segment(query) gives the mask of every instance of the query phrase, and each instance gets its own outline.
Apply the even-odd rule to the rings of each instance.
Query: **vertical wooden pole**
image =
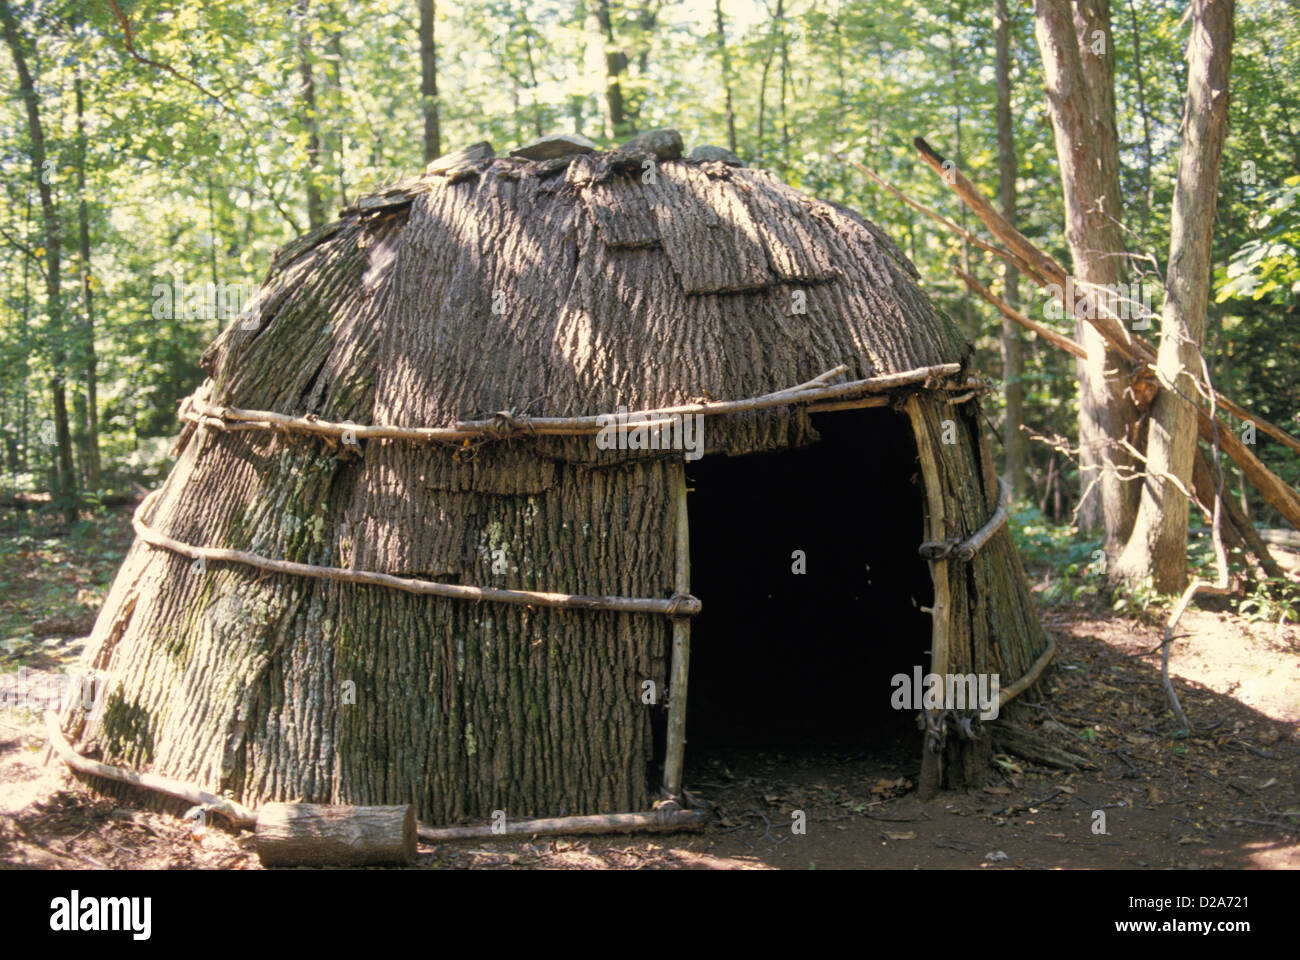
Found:
[[[680,798],[682,786],[690,647],[690,619],[683,617],[672,620],[672,649],[669,710],[663,788],[670,798]],[[690,591],[689,557],[689,529],[685,461],[678,464],[675,476],[676,519],[675,524],[675,591],[684,594]]]
[[[935,444],[941,439],[934,436],[929,428],[920,398],[914,395],[907,402],[906,408],[913,427],[926,494],[928,523],[926,539],[939,542],[946,539],[945,502]],[[944,678],[948,671],[949,649],[949,618],[950,594],[948,560],[929,561],[934,588],[934,599],[931,607],[932,633],[930,672]],[[941,756],[924,747],[918,792],[924,799],[932,795],[942,786]]]

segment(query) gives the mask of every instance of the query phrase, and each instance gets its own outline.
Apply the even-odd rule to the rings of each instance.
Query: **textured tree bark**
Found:
[[[1163,593],[1181,592],[1187,581],[1186,548],[1189,502],[1178,486],[1190,490],[1198,433],[1195,401],[1207,394],[1200,348],[1206,330],[1212,247],[1220,165],[1228,115],[1234,0],[1195,0],[1188,52],[1188,89],[1182,125],[1183,137],[1172,214],[1170,249],[1156,374],[1163,385],[1153,407],[1140,506],[1132,536],[1115,569],[1118,577],[1135,582],[1150,580]]]
[[[1006,480],[1018,497],[1026,490],[1026,441],[1022,430],[1024,397],[1024,341],[1019,325],[1007,317],[1003,317],[1001,339],[1005,405],[1004,424],[1004,467]],[[1017,162],[1012,123],[1011,93],[1010,21],[1006,0],[995,0],[994,26],[995,30],[997,74],[997,101],[996,114],[999,161],[999,198],[1004,218],[1014,226],[1016,219],[1016,190]],[[1004,273],[1004,300],[1014,308],[1019,302],[1019,273],[1008,264]]]
[[[322,866],[406,865],[413,862],[416,854],[416,822],[414,808],[410,805],[355,807],[284,803],[269,803],[258,809],[255,833],[256,850],[264,866]]]
[[[968,562],[950,558],[931,562],[936,589],[930,671],[939,675],[996,674],[1003,687],[1024,676],[1048,645],[1010,531],[1003,525]],[[927,492],[928,515],[926,539],[970,538],[996,511],[998,492],[995,467],[975,414],[973,405],[951,406],[942,399],[926,395],[908,402]],[[942,786],[958,788],[979,785],[986,773],[990,752],[989,739],[961,740],[951,728],[942,755],[924,754],[919,791],[929,795]]]
[[[1108,0],[1035,0],[1036,36],[1043,62],[1048,109],[1052,119],[1064,197],[1066,229],[1076,281],[1087,294],[1093,285],[1116,286],[1124,276],[1121,192],[1113,88],[1113,53]],[[1102,531],[1107,552],[1118,556],[1132,527],[1139,491],[1137,485],[1121,479],[1135,468],[1134,459],[1118,445],[1122,439],[1136,440],[1137,409],[1126,391],[1130,364],[1090,323],[1076,321],[1076,338],[1088,355],[1078,362],[1080,458],[1083,502],[1079,514],[1082,528]]]
[[[965,361],[970,348],[916,287],[914,271],[884,234],[848,210],[802,196],[760,171],[664,162],[656,185],[622,174],[596,181],[596,162],[577,158],[560,178],[511,162],[487,163],[468,181],[429,176],[278,251],[250,321],[231,325],[205,353],[201,402],[336,422],[446,425],[511,409],[545,418],[677,405],[702,397],[749,397],[794,385],[840,365],[852,380]],[[413,804],[424,823],[567,816],[650,808],[655,721],[663,709],[640,701],[645,680],[664,688],[670,624],[663,615],[468,602],[185,557],[137,540],[118,575],[88,643],[83,666],[104,673],[104,695],[91,711],[70,710],[62,724],[88,757],[230,794],[251,806],[271,801],[372,805]],[[235,550],[298,563],[505,589],[666,598],[674,593],[674,478],[681,452],[600,449],[591,436],[530,438],[451,445],[376,438],[342,445],[338,439],[185,423],[177,463],[145,519],[152,530],[185,544]],[[959,575],[975,579],[963,602],[981,605],[982,636],[1000,640],[1006,677],[1019,676],[1041,646],[1023,581],[1005,598],[989,595],[1020,571],[1002,530]],[[798,447],[815,439],[806,410],[773,408],[708,418],[708,456]],[[978,473],[970,406],[946,406],[947,391],[925,391],[937,409],[964,425],[946,482],[972,511],[970,534],[991,513],[996,484]],[[792,310],[792,290],[804,293],[806,314]]]

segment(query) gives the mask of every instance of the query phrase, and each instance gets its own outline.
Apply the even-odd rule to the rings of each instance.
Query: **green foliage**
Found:
[[[1216,270],[1216,302],[1222,303],[1230,299],[1268,300],[1278,305],[1294,305],[1300,295],[1300,174],[1288,178],[1281,187],[1263,191],[1258,199],[1262,210],[1253,220],[1252,227],[1261,235],[1242,244],[1232,255],[1227,265]]]
[[[1008,522],[1027,569],[1035,576],[1041,574],[1044,580],[1035,593],[1040,602],[1048,605],[1065,602],[1072,603],[1099,598],[1106,589],[1105,561],[1100,540],[1082,537],[1073,525],[1052,523],[1045,519],[1039,509],[1033,505],[1019,504],[1011,514]]]
[[[140,59],[125,50],[122,24],[110,5],[89,0],[13,2],[44,119],[50,183],[61,221],[65,324],[52,322],[43,284],[43,233],[24,104],[13,96],[0,105],[0,486],[13,490],[49,489],[53,448],[39,439],[52,407],[51,380],[65,378],[72,408],[86,394],[91,346],[96,356],[102,477],[96,485],[78,457],[81,486],[117,490],[152,481],[168,468],[165,439],[176,432],[175,403],[203,379],[197,358],[224,323],[214,316],[154,316],[155,286],[173,283],[256,284],[276,247],[306,232],[309,187],[332,210],[378,184],[419,170],[423,162],[418,6],[408,0],[310,3],[122,1]],[[607,148],[623,137],[606,120],[606,54],[627,59],[619,84],[635,127],[676,126],[689,144],[728,142],[725,86],[730,87],[737,151],[747,160],[810,192],[856,207],[881,226],[918,266],[926,291],[975,344],[974,369],[1000,373],[1001,319],[955,280],[949,267],[964,257],[974,274],[1002,294],[1002,269],[864,179],[849,161],[861,161],[953,221],[975,225],[948,188],[917,161],[911,138],[922,135],[990,193],[997,188],[994,51],[991,4],[918,0],[873,4],[858,0],[723,0],[723,35],[710,2],[609,0],[610,35],[599,27],[596,4],[569,0],[489,0],[437,3],[438,110],[444,151],[486,138],[501,153],[544,132],[575,129]],[[1238,6],[1231,107],[1215,237],[1216,301],[1207,351],[1219,387],[1264,417],[1294,425],[1294,383],[1300,382],[1296,197],[1300,150],[1300,23],[1283,0],[1244,0]],[[1111,5],[1124,212],[1136,252],[1162,257],[1166,248],[1186,76],[1182,8],[1162,0]],[[1011,3],[1012,121],[1017,149],[1018,225],[1042,249],[1068,262],[1055,151],[1043,101],[1032,5]],[[1025,363],[1026,425],[1042,435],[1074,436],[1076,376],[1071,357],[1030,340]],[[1068,519],[1080,487],[1075,469],[1042,444],[1029,443],[1033,495],[1057,526]],[[78,203],[84,196],[90,237],[93,338],[89,337],[77,244]],[[1300,484],[1300,460],[1275,444],[1260,443],[1256,454],[1289,483]],[[1021,281],[1023,311],[1042,320],[1043,297]],[[984,401],[994,430],[1004,429],[1000,392]],[[84,93],[86,139],[77,137],[74,86]],[[0,49],[0,70],[14,87],[10,55]],[[313,104],[306,102],[304,68],[312,75]]]
[[[1152,623],[1161,619],[1169,605],[1169,598],[1157,592],[1148,580],[1143,582],[1122,582],[1115,586],[1112,598],[1112,610],[1117,613],[1124,613]]]
[[[1247,596],[1238,604],[1238,612],[1249,620],[1278,623],[1287,622],[1300,622],[1300,586],[1291,581],[1278,578],[1267,578],[1255,582]]]

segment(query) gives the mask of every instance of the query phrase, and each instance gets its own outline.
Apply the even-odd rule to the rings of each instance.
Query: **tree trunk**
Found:
[[[1063,188],[1067,236],[1080,295],[1095,291],[1097,285],[1114,290],[1124,275],[1118,152],[1113,93],[1113,55],[1108,0],[1083,0],[1073,5],[1065,0],[1035,0],[1036,36],[1043,62],[1048,110],[1052,119]],[[1135,471],[1134,459],[1118,445],[1123,439],[1136,440],[1137,409],[1127,392],[1130,365],[1090,323],[1077,321],[1076,336],[1088,359],[1076,361],[1079,380],[1079,437],[1082,490],[1080,525],[1087,530],[1102,529],[1108,554],[1119,555],[1135,518],[1139,486],[1124,479]]]
[[[1234,0],[1195,0],[1188,52],[1188,89],[1182,125],[1183,135],[1173,207],[1170,244],[1157,373],[1165,388],[1155,399],[1147,448],[1147,462],[1136,526],[1118,565],[1117,576],[1137,583],[1150,578],[1156,589],[1167,594],[1182,591],[1187,579],[1186,547],[1189,503],[1179,488],[1190,489],[1198,432],[1196,411],[1189,399],[1205,393],[1200,345],[1205,335],[1219,172],[1228,115]]]
[[[1010,20],[1006,0],[995,0],[994,24],[996,45],[997,105],[996,115],[999,162],[999,198],[1004,218],[1014,226],[1016,219],[1016,189],[1017,163],[1012,123],[1011,94]],[[1022,430],[1024,397],[1023,374],[1024,343],[1020,325],[1003,317],[1001,339],[1005,399],[1004,434],[1005,478],[1017,497],[1025,492],[1025,436]],[[1018,272],[1008,264],[1004,276],[1004,300],[1013,307],[1018,306]]]
[[[435,0],[420,0],[420,16],[419,33],[421,49],[421,91],[423,108],[424,128],[423,142],[425,163],[430,162],[441,155],[439,109],[437,83],[437,54],[435,38],[435,23],[436,7]]]
[[[309,228],[313,231],[325,224],[325,205],[321,190],[321,167],[320,163],[321,145],[314,79],[311,61],[311,49],[309,19],[309,0],[299,0],[300,19],[298,40],[299,66],[301,79],[302,123],[308,134],[308,164],[305,181]]]
[[[611,17],[609,0],[596,0],[593,11],[603,43],[606,72],[606,82],[605,95],[607,111],[607,135],[616,139],[625,137],[636,132],[630,121],[626,109],[622,81],[627,69],[628,59],[626,52],[618,48]]]
[[[75,91],[78,143],[78,163],[77,182],[79,198],[78,213],[82,295],[84,318],[80,356],[85,378],[85,462],[87,483],[91,490],[98,491],[102,485],[97,403],[97,356],[96,352],[91,263],[91,252],[86,194],[86,139],[84,123],[84,105],[82,79],[78,74],[75,83]],[[216,245],[214,236],[213,247],[215,252]]]
[[[765,158],[764,143],[764,131],[766,108],[766,97],[769,73],[774,53],[774,47],[770,47],[765,58],[761,74],[758,105],[757,110],[756,139],[756,148],[755,152],[756,160],[761,164]]]
[[[538,83],[532,40],[533,30],[526,6],[521,2],[517,9],[517,28],[523,39],[526,65],[528,69],[528,88],[530,96],[530,111],[534,137],[542,137],[546,132],[543,117],[543,108],[539,102]]]
[[[780,69],[780,107],[782,142],[782,172],[788,175],[790,158],[790,143],[787,112],[787,96],[790,66],[788,52],[788,39],[785,21],[784,0],[777,0],[776,19],[780,27],[780,48],[781,52]]]
[[[949,6],[945,20],[945,34],[948,57],[949,74],[952,92],[952,113],[954,161],[958,170],[964,167],[962,132],[962,100],[965,95],[960,75],[960,65],[953,28],[953,18],[961,16],[960,11]],[[963,328],[967,337],[973,342],[979,337],[969,290],[963,286],[961,297]],[[962,272],[970,274],[969,247],[964,234],[961,238],[959,261]],[[958,211],[958,224],[965,232],[967,225],[966,206],[962,205]]]
[[[1128,0],[1128,6],[1133,44],[1134,68],[1138,110],[1142,120],[1144,162],[1142,176],[1142,203],[1141,236],[1145,241],[1152,202],[1151,173],[1153,162],[1153,154],[1149,115],[1145,98],[1145,90],[1142,69],[1142,59],[1139,23],[1133,0]]]
[[[61,228],[57,209],[49,183],[52,172],[48,167],[38,97],[27,63],[16,19],[7,0],[0,0],[0,22],[3,26],[4,38],[13,58],[19,81],[20,94],[25,103],[33,171],[41,204],[44,223],[47,301],[49,319],[48,336],[51,347],[51,362],[54,372],[51,383],[53,422],[56,446],[53,492],[68,525],[76,522],[78,515],[76,501],[77,491],[66,397],[67,348],[64,338],[61,292]]]
[[[715,0],[715,10],[717,33],[717,41],[721,59],[722,77],[728,137],[728,147],[734,153],[736,149],[736,138],[731,83],[731,62],[726,37],[721,0]]]
[[[329,59],[325,75],[327,88],[327,108],[334,117],[325,140],[326,156],[333,158],[338,194],[338,203],[340,207],[348,205],[348,189],[345,147],[347,122],[344,111],[344,95],[342,85],[342,66],[344,55],[342,41],[343,27],[336,27],[331,33],[328,41]],[[331,4],[328,15],[331,23],[339,23],[338,10]]]

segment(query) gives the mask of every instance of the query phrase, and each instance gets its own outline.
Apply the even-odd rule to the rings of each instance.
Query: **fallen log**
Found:
[[[669,802],[655,811],[555,818],[436,828],[415,821],[413,805],[357,807],[295,803],[267,803],[256,811],[192,785],[151,773],[139,773],[79,756],[63,737],[55,711],[45,711],[44,718],[49,747],[74,771],[132,785],[169,796],[225,816],[233,826],[254,829],[257,851],[264,865],[364,865],[408,863],[415,857],[415,838],[432,842],[511,835],[586,835],[643,832],[664,833],[702,828],[708,821],[705,811],[681,808]]]
[[[264,866],[324,866],[403,865],[412,863],[416,855],[416,822],[413,805],[377,806],[343,806],[297,803],[268,803],[258,809],[255,830],[256,851]]]

